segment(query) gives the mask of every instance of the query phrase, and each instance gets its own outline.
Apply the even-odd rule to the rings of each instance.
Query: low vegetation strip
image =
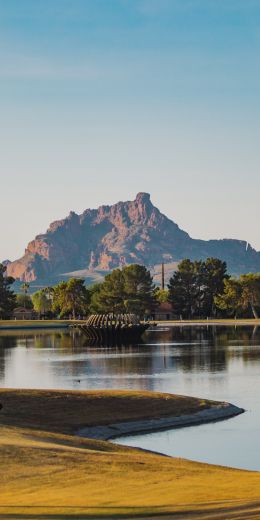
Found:
[[[219,407],[219,403],[212,401],[190,397],[152,392],[126,391],[98,391],[32,390],[0,389],[0,402],[3,406],[0,417],[1,424],[72,434],[81,427],[105,426],[114,423],[177,416],[196,413],[203,410]]]
[[[32,329],[56,328],[68,328],[70,324],[75,322],[68,320],[0,320],[0,333],[2,329],[2,331],[9,330]]]
[[[76,326],[84,324],[84,320],[57,320],[53,319],[51,320],[0,320],[0,333],[6,334],[10,331],[41,329],[57,329],[68,328],[71,326]],[[151,326],[155,324],[166,326],[194,326],[217,325],[243,326],[247,325],[256,326],[260,325],[260,319],[250,318],[248,319],[218,319],[176,320],[156,320],[150,322]]]
[[[193,398],[165,394],[118,391],[84,392],[13,390],[1,389],[0,402],[3,406],[0,412],[0,443],[1,473],[0,518],[24,519],[31,518],[38,520],[54,518],[58,520],[110,518],[150,518],[174,514],[174,519],[191,517],[200,518],[245,518],[243,511],[256,518],[260,518],[260,507],[258,503],[260,484],[260,473],[243,471],[192,462],[181,459],[166,457],[102,441],[78,437],[70,434],[83,425],[92,426],[149,417],[164,417],[209,410],[220,404]]]

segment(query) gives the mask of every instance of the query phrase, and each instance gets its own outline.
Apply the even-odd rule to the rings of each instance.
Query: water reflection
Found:
[[[226,373],[234,362],[240,360],[247,366],[251,363],[255,365],[260,363],[260,332],[258,327],[220,327],[199,326],[195,327],[171,327],[147,332],[143,344],[112,347],[89,347],[84,336],[78,330],[32,331],[0,333],[0,378],[2,386],[34,386],[46,388],[46,383],[51,380],[53,386],[68,388],[76,386],[72,380],[80,380],[84,388],[116,387],[158,389],[158,379],[170,380],[175,374],[218,373]],[[166,385],[171,392],[170,381]]]
[[[160,327],[146,333],[143,344],[108,347],[88,347],[85,336],[76,330],[30,331],[0,333],[0,383],[2,387],[57,388],[75,389],[128,388],[172,392],[219,400],[227,400],[246,409],[247,413],[232,420],[214,424],[127,439],[126,443],[133,444],[167,453],[205,461],[255,469],[260,469],[259,435],[260,431],[260,339],[260,329],[256,327],[240,327],[204,326],[188,327]]]

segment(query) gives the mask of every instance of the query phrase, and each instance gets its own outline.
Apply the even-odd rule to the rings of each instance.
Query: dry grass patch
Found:
[[[0,449],[1,471],[0,519],[71,520],[103,518],[146,517],[166,515],[165,519],[198,518],[224,519],[235,518],[260,518],[259,494],[260,486],[260,473],[241,471],[165,457],[105,442],[80,438],[66,434],[82,424],[96,424],[147,416],[158,416],[195,410],[212,404],[196,399],[144,392],[79,392],[12,390],[0,390],[0,401],[4,406],[0,413]]]
[[[170,416],[175,416],[199,411],[214,406],[214,402],[197,398],[150,392],[128,391],[69,391],[57,390],[53,391],[37,390],[20,390],[0,389],[0,402],[3,406],[0,415],[0,424],[18,426],[65,433],[73,433],[79,428],[85,426],[104,425],[121,421]]]

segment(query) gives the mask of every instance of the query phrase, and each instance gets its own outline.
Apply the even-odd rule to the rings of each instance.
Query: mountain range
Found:
[[[72,275],[83,276],[91,281],[103,275],[114,268],[131,263],[143,264],[152,269],[163,262],[173,269],[182,258],[201,259],[213,256],[226,261],[229,273],[236,274],[251,272],[260,272],[260,253],[253,249],[246,241],[233,239],[207,240],[193,239],[174,222],[161,213],[152,203],[149,194],[140,192],[133,201],[119,202],[111,206],[103,205],[96,209],[87,209],[80,215],[72,212],[64,219],[53,222],[45,233],[38,235],[28,245],[22,258],[12,262],[6,261],[8,274],[18,280],[29,282],[36,282],[45,284],[63,279]]]

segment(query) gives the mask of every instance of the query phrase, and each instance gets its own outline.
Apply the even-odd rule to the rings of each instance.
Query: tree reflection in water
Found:
[[[0,333],[0,373],[1,385],[18,387],[21,382],[23,372],[26,372],[27,386],[36,386],[45,388],[49,380],[56,388],[129,388],[158,390],[162,379],[169,378],[169,386],[165,382],[162,388],[171,390],[170,382],[176,373],[222,373],[228,370],[228,365],[239,359],[246,365],[260,363],[260,328],[251,326],[186,326],[179,326],[158,328],[145,334],[142,343],[134,345],[105,347],[88,346],[85,336],[75,329],[70,330],[7,332]],[[5,373],[8,366],[8,379]]]

